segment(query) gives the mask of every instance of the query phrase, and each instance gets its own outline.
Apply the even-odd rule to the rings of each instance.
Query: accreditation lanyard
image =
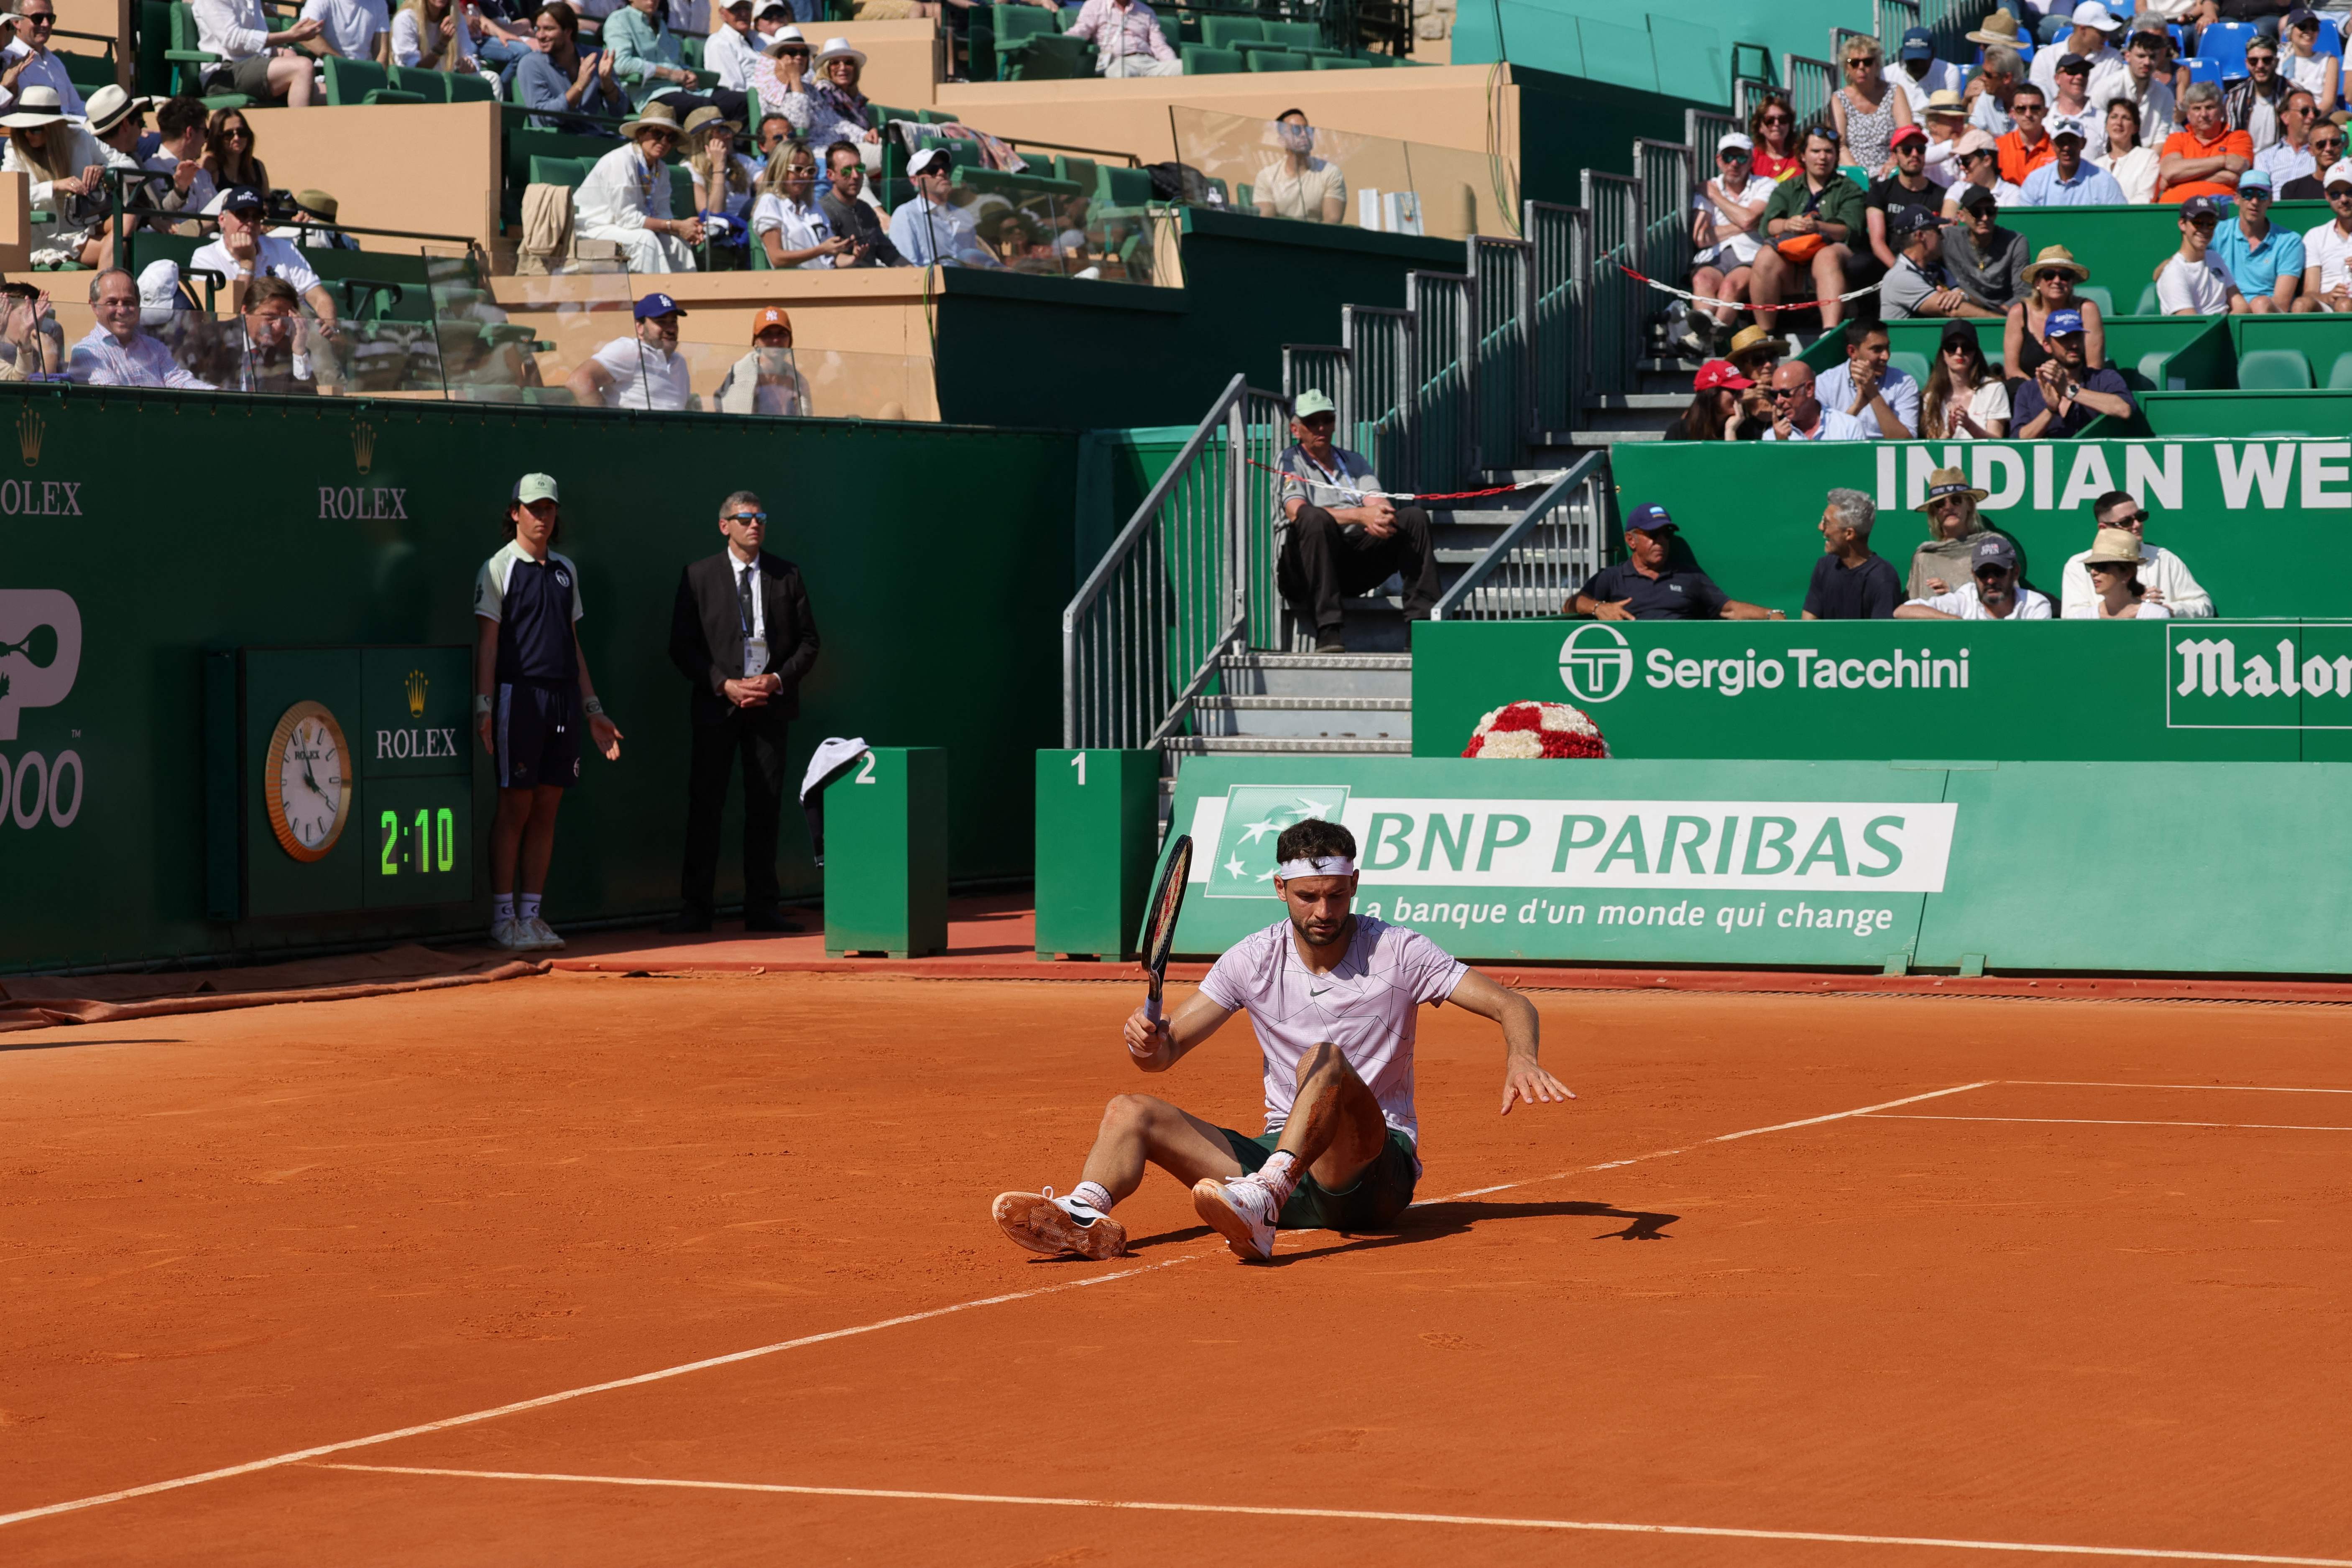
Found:
[[[746,679],[757,678],[767,670],[769,659],[769,643],[765,635],[755,635],[760,612],[745,608],[748,595],[743,590],[746,574],[749,578],[750,595],[758,595],[761,589],[755,561],[744,568],[742,574],[734,575],[738,589],[734,595],[744,648],[744,675]]]
[[[1360,505],[1365,499],[1361,490],[1349,482],[1342,458],[1337,472],[1324,468],[1302,446],[1299,449],[1300,458],[1323,479],[1324,487],[1338,492],[1346,505]]]

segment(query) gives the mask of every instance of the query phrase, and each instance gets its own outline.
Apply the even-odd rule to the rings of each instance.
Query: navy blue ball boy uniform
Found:
[[[517,542],[511,541],[484,564],[477,580],[474,613],[498,624],[492,738],[499,788],[570,787],[580,779],[582,720],[579,692],[579,665],[573,624],[583,616],[578,569],[567,557],[551,551],[545,562],[536,560]]]

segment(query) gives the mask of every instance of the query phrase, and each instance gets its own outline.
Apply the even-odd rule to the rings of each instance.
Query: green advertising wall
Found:
[[[1560,619],[1426,625],[1414,635],[1413,730],[1416,756],[1458,757],[1485,714],[1515,700],[1570,702],[1594,719],[1617,758],[1955,759],[2224,762],[2352,761],[2352,623],[2211,620],[2016,623],[1922,621],[1610,623]]]
[[[1420,930],[1465,960],[1906,969],[2331,974],[2352,971],[2352,892],[2339,870],[2352,853],[2352,824],[2344,812],[2352,768],[2340,764],[1904,763],[1392,760],[1297,757],[1197,759],[1180,775],[1174,824],[1195,837],[1193,878],[1179,927],[1178,950],[1206,956],[1284,917],[1271,889],[1276,834],[1309,815],[1342,821],[1359,839],[1360,910]]]
[[[1929,530],[1916,508],[1934,468],[1960,466],[1988,495],[1982,510],[2020,543],[2029,583],[2055,597],[2062,563],[2092,542],[2091,501],[2110,488],[2134,492],[2151,512],[2145,537],[2181,556],[2226,616],[2319,618],[2341,615],[2347,605],[2333,573],[2280,570],[2284,562],[2326,556],[2337,545],[2352,511],[2352,440],[2171,439],[2042,442],[1764,444],[1619,444],[1611,454],[1620,513],[1644,501],[1667,505],[1697,562],[1732,596],[1798,615],[1822,542],[1817,531],[1828,489],[1846,486],[1873,496],[1880,510],[1872,546],[1902,572]]]
[[[9,389],[0,405],[9,479],[0,479],[0,753],[11,792],[0,847],[10,897],[0,919],[0,970],[117,963],[480,928],[479,902],[289,919],[207,920],[205,656],[242,647],[470,644],[472,587],[520,473],[543,468],[564,486],[563,552],[578,563],[586,613],[579,632],[600,693],[625,737],[617,764],[592,755],[564,807],[547,910],[555,924],[676,908],[688,751],[687,685],[666,657],[674,593],[684,563],[719,550],[718,503],[737,487],[759,491],[771,512],[770,548],[801,564],[824,645],[792,732],[792,778],[827,734],[947,750],[950,874],[964,880],[1029,874],[1033,755],[1059,739],[1058,613],[1071,593],[1075,437],[1060,433],[344,400],[225,399],[92,389]],[[783,875],[788,896],[819,888],[797,813],[786,813]],[[720,901],[740,898],[740,786],[721,860]],[[489,821],[488,768],[473,764],[476,834]],[[487,892],[487,865],[477,839],[473,894]]]

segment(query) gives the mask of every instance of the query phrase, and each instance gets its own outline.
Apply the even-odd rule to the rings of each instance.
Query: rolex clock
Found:
[[[267,819],[278,846],[295,860],[308,865],[331,854],[351,816],[352,790],[349,748],[343,730],[329,709],[316,700],[297,700],[278,719],[264,754],[264,795]]]
[[[207,907],[215,920],[260,920],[381,911],[394,926],[411,921],[394,910],[415,910],[419,931],[446,926],[449,915],[430,910],[473,899],[471,650],[463,647],[338,647],[225,650],[206,656]]]

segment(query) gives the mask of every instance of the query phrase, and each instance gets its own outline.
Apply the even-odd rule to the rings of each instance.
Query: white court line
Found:
[[[2343,1094],[2352,1095],[2352,1088],[2310,1088],[2210,1084],[2170,1084],[2088,1080],[2000,1080],[2005,1084],[2036,1087],[2110,1087],[2141,1089],[2214,1090],[2220,1091]]]
[[[426,1477],[515,1480],[899,1500],[918,1500],[1076,1509],[1477,1526],[1538,1531],[1601,1532],[1901,1546],[2195,1562],[2299,1565],[2303,1568],[2352,1568],[2352,1559],[1843,1533],[1295,1507],[1205,1504],[623,1477],[337,1464],[318,1468]]]
[[[459,1427],[596,1394],[642,1385],[835,1340],[862,1335],[973,1310],[1105,1284],[1222,1253],[1207,1249],[1114,1272],[889,1318],[876,1322],[809,1335],[362,1437],[316,1446],[241,1464],[0,1515],[0,1527],[301,1463],[334,1454]],[[1451,1194],[1462,1198],[1670,1156],[1709,1144],[1831,1121],[1990,1086],[1986,1080],[1844,1111],[1722,1135],[1692,1144],[1538,1178]]]
[[[2243,1124],[2179,1121],[1973,1116],[1946,1116],[1917,1114],[1887,1114],[1864,1117],[1871,1120],[1920,1120],[2050,1124],[2116,1125],[2229,1129],[2352,1131],[2352,1126],[2298,1124]]]

